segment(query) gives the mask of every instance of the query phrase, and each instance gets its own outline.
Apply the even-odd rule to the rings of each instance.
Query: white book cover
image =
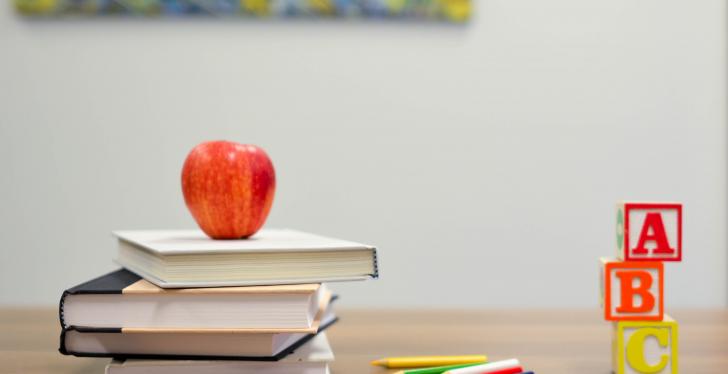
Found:
[[[112,233],[120,239],[126,241],[162,256],[184,254],[218,254],[248,252],[284,252],[317,251],[375,250],[373,246],[364,244],[321,236],[289,229],[263,229],[247,239],[233,240],[214,240],[209,238],[200,230],[140,230],[118,231]]]

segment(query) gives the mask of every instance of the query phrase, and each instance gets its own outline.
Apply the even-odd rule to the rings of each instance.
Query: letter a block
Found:
[[[638,203],[626,202],[618,204],[617,223],[617,244],[618,258],[628,261],[682,261],[682,203]]]
[[[612,321],[662,321],[664,314],[664,265],[660,262],[623,262],[612,259],[603,258],[601,272],[602,298],[605,320]]]
[[[678,324],[668,316],[665,316],[665,320],[652,322],[622,321],[614,323],[613,348],[614,374],[644,373],[657,374],[673,374],[678,373]]]

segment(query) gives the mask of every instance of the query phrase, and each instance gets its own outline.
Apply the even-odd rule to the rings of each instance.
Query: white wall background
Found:
[[[278,170],[279,189],[268,225],[290,227],[377,244],[382,248],[382,280],[337,286],[346,306],[546,306],[594,306],[598,296],[597,257],[614,253],[614,204],[618,199],[677,200],[685,202],[685,262],[668,266],[667,306],[725,306],[727,301],[726,210],[726,8],[723,0],[477,0],[477,18],[467,27],[398,23],[93,20],[35,22],[18,18],[6,2],[0,9],[0,304],[55,304],[63,289],[114,268],[111,229],[194,227],[183,203],[178,178],[185,153],[200,141],[220,138],[259,144],[270,152]]]

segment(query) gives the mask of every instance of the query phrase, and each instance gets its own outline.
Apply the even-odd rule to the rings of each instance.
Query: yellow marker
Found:
[[[483,363],[487,361],[487,357],[484,355],[461,355],[459,356],[424,356],[402,357],[394,357],[375,360],[370,363],[374,366],[381,366],[389,368],[414,368],[429,367],[451,365],[475,363]]]

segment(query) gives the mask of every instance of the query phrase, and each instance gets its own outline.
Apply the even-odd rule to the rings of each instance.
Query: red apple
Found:
[[[200,228],[213,239],[236,239],[248,237],[258,231],[264,223],[272,205],[275,189],[275,173],[272,162],[264,150],[254,145],[245,145],[227,141],[212,141],[199,144],[188,155],[183,166],[181,178],[183,195],[187,206]]]

